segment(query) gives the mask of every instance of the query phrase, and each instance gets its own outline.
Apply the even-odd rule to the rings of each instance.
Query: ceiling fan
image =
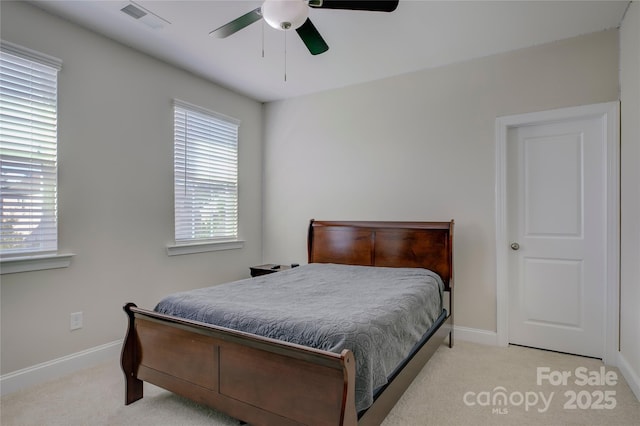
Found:
[[[261,6],[208,33],[216,38],[224,38],[238,31],[263,18],[268,25],[276,29],[285,31],[295,29],[298,34],[312,55],[316,55],[326,52],[329,47],[308,17],[309,8],[326,9],[339,9],[368,11],[391,12],[397,8],[399,0],[265,0]]]

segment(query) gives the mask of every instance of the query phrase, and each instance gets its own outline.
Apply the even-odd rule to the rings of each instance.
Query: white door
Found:
[[[557,122],[528,125],[510,128],[507,133],[507,168],[506,172],[508,255],[508,338],[511,343],[600,358],[604,356],[605,343],[606,269],[606,160],[607,156],[606,123],[601,116],[588,118],[574,118]]]

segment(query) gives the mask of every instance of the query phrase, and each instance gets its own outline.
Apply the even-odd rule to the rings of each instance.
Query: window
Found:
[[[61,61],[3,41],[0,47],[0,156],[1,190],[0,202],[1,218],[1,231],[0,252],[3,258],[10,257],[39,255],[56,251],[58,247],[57,216],[57,74],[61,67]]]
[[[238,133],[239,121],[180,101],[174,100],[174,169],[175,209],[175,239],[176,245],[238,241]]]

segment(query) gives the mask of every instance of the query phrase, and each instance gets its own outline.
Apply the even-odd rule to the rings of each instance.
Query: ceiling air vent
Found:
[[[120,9],[122,12],[126,14],[149,27],[153,29],[159,29],[163,28],[167,24],[171,24],[170,22],[164,19],[147,9],[133,2],[128,2],[130,3]]]
[[[133,4],[130,4],[121,9],[121,11],[134,18],[135,19],[139,19],[148,14],[146,12]]]

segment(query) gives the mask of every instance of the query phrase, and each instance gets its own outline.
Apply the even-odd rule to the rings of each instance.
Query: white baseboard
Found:
[[[498,340],[496,332],[484,330],[465,327],[458,326],[454,326],[454,346],[457,339],[470,342],[475,343],[493,346],[498,346]]]
[[[118,340],[66,356],[0,376],[0,394],[5,395],[37,384],[56,379],[65,375],[115,359],[119,356],[122,345],[122,340]]]
[[[640,378],[637,372],[634,371],[622,353],[618,353],[618,367],[635,396],[640,402]]]

